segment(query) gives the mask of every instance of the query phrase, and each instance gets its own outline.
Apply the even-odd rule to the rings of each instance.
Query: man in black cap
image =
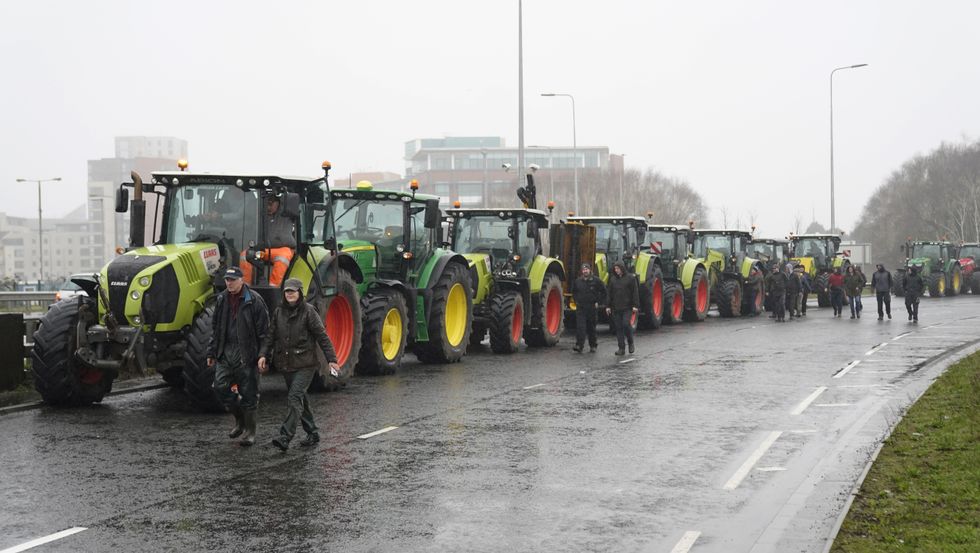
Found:
[[[212,333],[208,347],[208,367],[216,367],[213,387],[217,396],[226,409],[234,415],[236,425],[228,434],[233,439],[244,434],[240,442],[244,447],[254,445],[256,427],[255,414],[258,402],[258,375],[257,368],[260,345],[265,338],[270,323],[266,303],[244,283],[242,270],[238,267],[229,267],[224,274],[225,290],[218,294],[212,320]]]
[[[600,303],[605,303],[605,288],[600,280],[593,276],[590,263],[581,264],[580,276],[572,283],[572,298],[576,305],[575,315],[576,319],[576,344],[572,349],[578,353],[582,352],[586,338],[588,337],[590,352],[595,352],[597,347],[596,324],[597,310]]]

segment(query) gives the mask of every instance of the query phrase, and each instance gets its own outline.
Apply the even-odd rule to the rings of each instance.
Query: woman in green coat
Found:
[[[864,277],[857,273],[852,265],[848,265],[845,276],[844,283],[845,292],[849,299],[849,303],[851,312],[851,319],[860,318],[860,297],[862,293],[865,282]]]

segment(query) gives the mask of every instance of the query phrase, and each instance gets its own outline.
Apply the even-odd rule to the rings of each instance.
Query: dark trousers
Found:
[[[852,317],[858,315],[860,311],[860,296],[854,295],[849,296],[849,304]]]
[[[889,317],[891,316],[890,307],[890,303],[891,296],[890,292],[886,291],[877,291],[876,295],[878,311],[879,318],[883,317],[886,313]],[[882,310],[884,305],[884,311]]]
[[[810,292],[803,292],[802,294],[801,305],[801,310],[803,315],[805,315],[807,311],[807,304],[809,293]]]
[[[905,299],[905,304],[909,315],[913,320],[917,321],[918,315],[919,297],[916,295],[912,295],[907,293]]]
[[[786,292],[772,292],[772,303],[774,307],[774,314],[777,321],[781,321],[785,319],[786,305]]]
[[[297,425],[299,421],[307,434],[317,434],[317,429],[309,404],[307,392],[317,370],[316,366],[289,372],[283,372],[284,379],[288,390],[287,395],[287,405],[288,409],[286,418],[280,427],[280,434],[288,440],[292,439],[296,432]]]
[[[614,310],[612,313],[612,321],[616,329],[618,346],[620,350],[624,350],[627,343],[632,346],[634,342],[633,329],[631,323],[633,313],[630,308],[625,310]]]
[[[215,364],[215,373],[213,388],[221,404],[229,411],[236,407],[246,411],[256,409],[258,404],[258,374],[257,367],[249,367],[243,362],[239,349],[229,344]],[[231,388],[237,385],[237,393]]]
[[[844,295],[843,290],[837,289],[831,289],[830,293],[831,299],[831,303],[834,310],[834,316],[842,314],[844,299]]]
[[[597,348],[596,322],[597,314],[595,308],[589,307],[584,307],[580,305],[575,313],[576,323],[576,346],[582,349],[587,337],[590,348]]]

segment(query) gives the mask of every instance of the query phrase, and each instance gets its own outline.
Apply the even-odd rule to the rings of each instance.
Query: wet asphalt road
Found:
[[[108,398],[101,406],[75,410],[42,409],[0,416],[0,550],[77,525],[85,530],[30,551],[462,551],[821,552],[867,461],[890,426],[950,360],[974,350],[980,337],[980,296],[922,300],[920,325],[907,324],[899,298],[893,321],[877,322],[872,305],[862,320],[832,319],[829,309],[812,309],[805,320],[778,325],[764,317],[680,325],[638,335],[636,356],[614,358],[615,338],[602,334],[598,354],[573,354],[570,335],[557,348],[497,357],[482,347],[454,366],[424,366],[411,362],[395,377],[357,378],[343,392],[312,396],[322,440],[316,450],[293,449],[284,455],[267,445],[283,416],[285,395],[280,376],[264,377],[259,425],[261,445],[248,450],[224,438],[230,418],[197,413],[173,390],[157,390]],[[361,440],[358,436],[393,426],[397,429]]]

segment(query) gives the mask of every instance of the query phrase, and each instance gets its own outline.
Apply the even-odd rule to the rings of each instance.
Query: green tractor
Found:
[[[551,347],[558,343],[563,327],[562,285],[566,275],[563,264],[557,259],[544,256],[540,231],[548,228],[548,216],[537,208],[532,174],[527,174],[527,186],[518,190],[518,195],[524,202],[524,207],[515,209],[463,209],[458,207],[448,210],[451,248],[468,259],[470,277],[474,291],[473,329],[469,339],[472,344],[481,343],[489,330],[491,350],[496,353],[515,353],[522,339],[531,347]]]
[[[839,268],[843,273],[851,263],[846,252],[839,252],[841,240],[840,235],[830,234],[804,234],[790,236],[792,255],[791,262],[801,265],[810,278],[813,290],[817,296],[818,306],[825,307],[830,306],[830,292],[828,283],[830,274]]]
[[[748,251],[749,255],[763,262],[764,266],[770,267],[774,264],[778,264],[781,268],[790,258],[790,244],[789,240],[783,239],[759,238],[753,237],[749,244]]]
[[[282,215],[294,220],[296,247],[285,277],[303,280],[307,299],[322,313],[346,379],[357,362],[361,328],[357,286],[363,275],[351,256],[335,251],[327,176],[330,163],[323,163],[324,177],[312,179],[289,178],[271,175],[199,174],[184,172],[154,172],[152,184],[144,185],[138,173],[132,172],[133,182],[121,185],[116,196],[116,212],[131,212],[130,250],[112,260],[93,278],[76,280],[86,293],[54,304],[41,320],[31,357],[36,386],[45,402],[54,405],[83,405],[101,401],[120,372],[144,374],[155,369],[171,386],[182,387],[199,406],[211,410],[220,408],[212,388],[214,369],[206,364],[206,349],[211,336],[214,296],[224,287],[223,269],[250,262],[254,281],[249,284],[273,310],[282,297],[278,286],[269,285],[271,267],[260,252],[266,251],[265,198],[274,195],[281,199]],[[154,218],[147,220],[145,193],[156,196]],[[315,386],[333,388],[340,384],[332,377],[318,376]],[[147,228],[158,238],[153,245],[143,246]],[[128,186],[134,189],[134,198],[130,203]]]
[[[331,191],[337,246],[340,251],[352,255],[364,278],[358,288],[361,298],[363,329],[357,374],[393,374],[401,364],[405,351],[410,348],[421,361],[427,363],[447,363],[460,361],[468,344],[473,316],[471,283],[467,260],[462,256],[442,246],[442,218],[438,197],[416,193],[419,184],[412,180],[409,192],[374,189],[370,183],[362,182],[354,189],[336,189]]]
[[[746,253],[751,236],[748,231],[724,229],[716,230],[698,229],[693,231],[693,259],[708,269],[708,275],[711,301],[716,304],[722,317],[736,317],[742,315],[757,315],[762,312],[765,298],[764,281],[765,272],[763,263],[759,260],[751,257]]]
[[[596,275],[604,284],[608,284],[609,274],[614,263],[623,262],[628,272],[635,274],[639,283],[639,312],[633,316],[631,323],[635,327],[654,329],[659,328],[663,322],[664,308],[664,278],[659,257],[644,249],[647,224],[646,218],[636,216],[607,216],[581,217],[569,216],[568,222],[591,226],[596,229],[594,266]]]
[[[709,282],[709,274],[705,264],[689,256],[690,229],[681,225],[648,225],[646,240],[650,253],[659,257],[664,283],[664,309],[663,322],[675,325],[683,320],[692,321],[702,321],[706,318],[710,303]]]
[[[893,292],[899,296],[904,296],[904,276],[909,267],[914,266],[920,267],[920,273],[927,285],[930,297],[955,296],[961,292],[962,285],[961,264],[957,253],[957,249],[952,243],[945,241],[909,241],[901,247],[906,256],[905,266],[897,270],[893,280]]]

